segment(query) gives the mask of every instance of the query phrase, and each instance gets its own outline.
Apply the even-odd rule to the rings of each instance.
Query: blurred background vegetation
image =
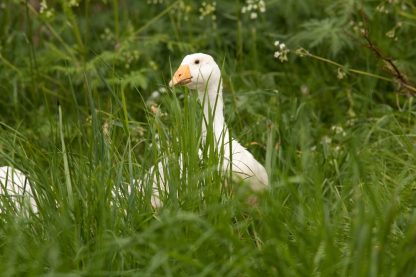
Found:
[[[41,213],[30,220],[15,218],[13,212],[3,213],[0,235],[0,265],[5,276],[67,273],[93,275],[207,275],[211,276],[292,275],[344,275],[348,276],[415,275],[416,238],[415,105],[413,100],[416,65],[416,4],[410,0],[361,1],[357,0],[271,0],[267,1],[109,0],[9,0],[0,3],[0,165],[13,164],[28,174],[35,183]],[[168,206],[155,215],[145,200],[137,195],[121,199],[117,210],[111,202],[111,189],[142,173],[163,154],[155,145],[168,139],[195,115],[181,115],[181,106],[188,107],[187,94],[173,93],[166,87],[172,73],[185,55],[194,52],[211,54],[223,68],[226,120],[235,135],[267,168],[271,176],[271,189],[254,211],[236,199],[202,204],[184,201]],[[68,200],[67,181],[71,179],[75,203]],[[193,129],[177,137],[195,135]]]

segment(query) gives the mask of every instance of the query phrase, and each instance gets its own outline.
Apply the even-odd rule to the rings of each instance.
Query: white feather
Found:
[[[34,197],[32,192],[31,185],[27,176],[17,169],[9,166],[4,166],[0,168],[0,203],[1,201],[0,211],[2,211],[7,202],[12,205],[14,205],[14,207],[17,211],[21,211],[26,209],[30,209],[37,214],[38,208]]]

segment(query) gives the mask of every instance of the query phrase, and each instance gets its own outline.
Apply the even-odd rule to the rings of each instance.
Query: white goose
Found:
[[[211,56],[201,53],[186,55],[169,84],[171,87],[184,85],[193,90],[197,90],[200,102],[203,106],[204,118],[202,125],[202,140],[204,144],[207,132],[207,123],[211,117],[213,132],[217,145],[224,143],[224,159],[222,163],[222,171],[228,172],[231,168],[233,175],[245,180],[250,186],[253,191],[259,191],[265,189],[268,185],[268,176],[265,169],[253,156],[250,152],[233,138],[230,144],[229,137],[229,132],[224,119],[223,108],[222,81],[220,68]],[[159,179],[155,176],[153,180],[153,194],[151,198],[151,203],[154,208],[158,208],[162,206],[159,194],[160,190],[166,192],[169,190],[168,185],[163,175],[163,165],[160,163],[158,164],[160,175]],[[151,168],[151,173],[155,168]],[[159,180],[160,189],[158,185]]]
[[[6,202],[14,206],[17,211],[25,211],[32,210],[35,214],[39,211],[31,189],[31,185],[27,176],[26,176],[19,170],[15,168],[8,166],[0,167],[0,211],[1,213]]]

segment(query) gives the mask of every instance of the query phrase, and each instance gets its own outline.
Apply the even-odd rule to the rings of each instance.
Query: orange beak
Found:
[[[184,85],[190,83],[192,78],[191,74],[190,73],[190,69],[188,65],[181,65],[177,70],[173,76],[172,80],[169,82],[169,86],[171,87],[180,85]]]

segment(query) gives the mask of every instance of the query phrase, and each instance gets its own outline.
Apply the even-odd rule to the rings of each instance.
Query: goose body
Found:
[[[225,122],[223,110],[223,98],[221,72],[219,67],[211,56],[203,53],[197,53],[185,56],[183,60],[169,84],[171,87],[176,86],[187,86],[189,89],[197,91],[199,100],[203,108],[204,119],[202,123],[202,144],[206,139],[208,125],[213,128],[213,132],[217,146],[224,146],[223,158],[221,171],[228,172],[232,170],[234,177],[245,180],[250,186],[253,191],[260,191],[264,189],[268,186],[268,175],[264,167],[255,159],[253,155],[234,138],[230,138],[228,128]],[[153,176],[153,181],[151,203],[154,208],[158,208],[162,206],[159,193],[169,191],[168,183],[164,176],[162,162],[158,164],[159,177],[154,174],[155,167],[150,168],[150,172]],[[203,152],[199,151],[200,159]],[[212,124],[207,123],[212,119]],[[181,165],[181,156],[179,162]]]
[[[8,166],[0,167],[0,213],[3,209],[3,208],[7,203],[13,205],[17,212],[28,208],[29,209],[36,213],[38,210],[37,205],[35,200],[31,189],[31,185],[27,176],[19,170],[15,168]]]

